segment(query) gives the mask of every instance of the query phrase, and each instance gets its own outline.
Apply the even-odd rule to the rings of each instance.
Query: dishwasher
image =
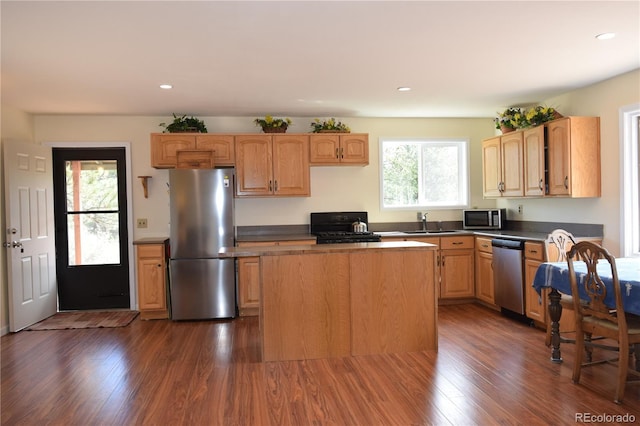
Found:
[[[501,239],[492,239],[495,304],[509,311],[523,315],[525,314],[525,304],[523,270],[524,268],[523,261],[523,254],[524,242],[520,241]]]

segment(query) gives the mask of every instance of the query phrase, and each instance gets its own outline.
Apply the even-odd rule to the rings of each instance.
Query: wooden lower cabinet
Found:
[[[524,253],[525,259],[524,271],[525,279],[525,311],[527,317],[543,325],[547,323],[547,305],[546,294],[543,291],[542,298],[532,286],[536,271],[541,263],[545,261],[544,247],[543,243],[533,242],[525,242],[525,249]]]
[[[262,310],[260,314],[263,361],[276,361],[429,350],[437,350],[437,311],[435,299],[435,263],[433,250],[400,249],[358,250],[350,252],[287,254],[261,257]]]
[[[244,258],[238,258],[238,294],[237,299],[239,314],[241,316],[255,316],[259,314],[260,294],[260,268],[259,257],[246,257]],[[241,242],[237,243],[237,247],[260,246],[293,245],[301,245],[316,244],[316,239],[309,239],[307,240],[266,241],[256,242]]]
[[[450,299],[471,298],[475,298],[474,273],[474,236],[453,236],[451,237],[441,237],[439,254],[440,260],[440,299]]]
[[[169,318],[169,314],[167,300],[167,289],[165,243],[145,243],[136,242],[137,252],[137,273],[138,303],[141,319],[164,319]]]
[[[476,237],[475,246],[476,246],[475,257],[475,274],[476,298],[481,301],[495,306],[494,278],[493,273],[493,260],[491,240],[490,238]]]
[[[426,237],[386,237],[381,241],[415,241],[429,243],[438,245],[440,250],[436,251],[436,280],[438,291],[438,299],[452,299],[475,298],[474,275],[474,237],[471,235],[462,235],[460,236]]]

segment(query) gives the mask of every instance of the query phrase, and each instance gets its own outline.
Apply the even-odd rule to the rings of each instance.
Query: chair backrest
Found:
[[[563,262],[567,260],[567,254],[568,252],[576,242],[572,234],[562,229],[556,229],[548,235],[545,241],[545,246],[546,260],[549,262]]]
[[[568,254],[567,258],[570,284],[574,302],[574,310],[579,313],[579,317],[592,317],[608,321],[617,325],[620,333],[627,334],[627,327],[622,300],[622,295],[618,277],[615,259],[606,249],[599,245],[588,241],[583,241],[574,245]],[[605,300],[612,291],[615,302],[615,308],[605,306]],[[577,261],[585,262],[586,272],[578,271],[578,276],[576,272]],[[579,293],[580,297],[576,297]]]

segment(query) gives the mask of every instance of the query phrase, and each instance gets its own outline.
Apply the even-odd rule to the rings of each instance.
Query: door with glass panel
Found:
[[[53,148],[54,207],[55,213],[56,257],[59,311],[119,308],[130,308],[129,279],[125,148]]]

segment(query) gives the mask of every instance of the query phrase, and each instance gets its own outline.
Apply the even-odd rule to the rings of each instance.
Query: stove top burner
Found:
[[[348,243],[363,242],[377,242],[381,241],[381,237],[373,232],[355,232],[351,231],[353,222],[360,220],[367,224],[367,212],[328,212],[326,213],[311,213],[311,233],[317,237],[317,244],[324,244]]]

